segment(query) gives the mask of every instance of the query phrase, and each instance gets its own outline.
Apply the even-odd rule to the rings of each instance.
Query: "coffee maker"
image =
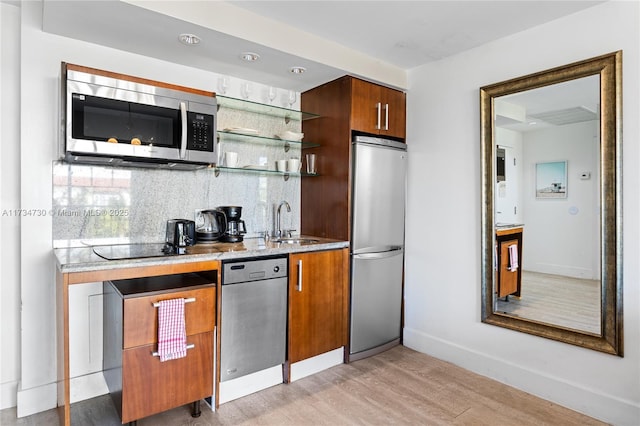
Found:
[[[227,221],[227,228],[225,233],[220,237],[220,241],[225,242],[239,242],[243,241],[243,236],[246,232],[245,222],[240,219],[242,210],[242,207],[238,206],[222,206],[217,208],[225,214]]]

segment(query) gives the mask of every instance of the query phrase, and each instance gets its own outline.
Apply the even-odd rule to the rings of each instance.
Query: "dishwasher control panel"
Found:
[[[283,277],[287,277],[288,273],[288,261],[286,256],[282,257],[271,258],[257,258],[248,260],[244,259],[236,261],[223,261],[223,274],[222,285],[260,280],[264,280]]]

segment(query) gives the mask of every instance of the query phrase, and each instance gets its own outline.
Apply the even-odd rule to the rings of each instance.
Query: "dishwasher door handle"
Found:
[[[298,277],[297,290],[298,292],[302,292],[303,272],[303,263],[302,259],[299,259],[298,262]]]

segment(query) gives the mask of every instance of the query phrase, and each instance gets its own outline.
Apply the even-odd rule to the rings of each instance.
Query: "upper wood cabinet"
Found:
[[[305,138],[314,141],[320,147],[313,147],[305,152],[316,154],[316,164],[318,176],[311,179],[303,179],[301,183],[301,233],[349,241],[351,233],[351,189],[350,185],[351,173],[351,142],[354,131],[402,140],[405,138],[406,96],[403,92],[363,81],[353,77],[345,76],[301,93],[301,109],[318,113],[319,118],[303,121],[302,128]],[[378,104],[384,109],[380,111],[381,129],[376,129],[378,118]],[[388,131],[384,128],[388,122]]]
[[[390,136],[404,139],[406,134],[405,128],[406,116],[406,96],[403,92],[378,85],[351,77],[351,94],[352,98],[351,109],[351,129],[383,136]]]

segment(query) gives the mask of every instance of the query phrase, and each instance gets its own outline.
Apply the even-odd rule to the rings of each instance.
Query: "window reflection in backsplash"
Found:
[[[275,207],[284,199],[292,205],[292,212],[282,216],[283,228],[299,230],[300,178],[291,178],[285,182],[281,175],[263,175],[252,173],[222,173],[216,178],[212,169],[188,171],[136,168],[117,168],[102,166],[88,166],[55,162],[53,169],[53,239],[54,247],[73,246],[86,244],[141,243],[164,242],[166,220],[174,218],[194,219],[196,210],[227,205],[238,205],[243,207],[243,215],[248,231],[247,238],[254,237],[267,230],[273,230],[274,225]]]
[[[54,164],[53,171],[53,223],[54,241],[62,239],[66,240],[88,238],[101,239],[125,236],[130,233],[131,171],[113,168],[70,165],[59,162]]]

